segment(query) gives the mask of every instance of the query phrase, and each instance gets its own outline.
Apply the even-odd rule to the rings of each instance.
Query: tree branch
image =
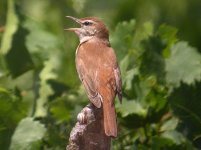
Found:
[[[69,145],[67,145],[66,150],[110,150],[111,139],[112,138],[105,135],[103,121],[103,115],[102,108],[97,108],[91,104],[89,105],[88,105],[78,114],[77,119],[78,121],[75,126],[72,130],[70,134],[69,143]]]

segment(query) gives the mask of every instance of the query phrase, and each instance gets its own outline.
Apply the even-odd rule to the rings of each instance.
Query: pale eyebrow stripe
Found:
[[[87,21],[91,23],[92,23],[96,24],[97,23],[91,20],[86,20],[84,21],[83,22],[83,23]]]

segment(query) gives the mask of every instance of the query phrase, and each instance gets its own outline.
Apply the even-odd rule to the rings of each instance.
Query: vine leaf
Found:
[[[46,131],[45,127],[40,122],[32,120],[34,119],[32,118],[24,118],[18,125],[15,131],[13,136],[12,137],[11,143],[10,150],[29,150],[40,149],[40,144],[41,140],[43,137]]]
[[[201,55],[197,52],[195,48],[191,47],[186,43],[188,42],[178,42],[178,43],[174,45],[171,49],[171,56],[167,59],[166,60],[166,73],[167,83],[175,87],[177,87],[180,85],[180,81],[189,85],[201,80]]]

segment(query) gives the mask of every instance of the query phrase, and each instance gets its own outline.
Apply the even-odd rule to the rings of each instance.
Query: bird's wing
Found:
[[[120,70],[118,65],[118,63],[116,68],[114,68],[114,72],[116,84],[117,91],[118,97],[121,103],[122,101],[122,83]]]
[[[120,71],[114,51],[111,47],[105,47],[102,51],[101,67],[99,67],[100,71],[99,72],[100,76],[99,77],[99,89],[98,89],[102,97],[103,101],[103,109],[104,123],[104,127],[106,135],[109,136],[116,137],[117,135],[117,125],[116,118],[115,105],[114,100],[117,93],[121,102],[121,77]]]
[[[102,107],[101,106],[102,97],[101,96],[97,91],[97,88],[95,82],[96,78],[96,74],[95,76],[94,74],[93,79],[89,73],[88,71],[87,73],[87,68],[86,68],[87,66],[81,61],[83,60],[77,60],[80,62],[77,62],[77,69],[79,76],[79,77],[83,84],[85,88],[86,93],[90,101],[98,108]]]
[[[104,57],[108,58],[108,64],[111,64],[109,65],[113,68],[112,72],[113,70],[113,74],[114,76],[113,77],[115,81],[115,86],[116,92],[121,103],[122,101],[122,82],[120,69],[118,64],[116,56],[113,49],[110,47],[109,46],[105,52],[105,54],[106,56]]]

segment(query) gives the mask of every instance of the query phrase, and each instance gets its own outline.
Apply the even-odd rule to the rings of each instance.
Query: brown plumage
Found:
[[[116,115],[115,111],[114,100],[117,93],[119,98],[121,102],[122,97],[121,86],[121,79],[119,67],[117,61],[116,56],[113,50],[110,46],[109,39],[109,34],[107,29],[103,22],[98,19],[94,17],[90,17],[79,19],[70,16],[66,16],[72,19],[82,26],[79,28],[71,28],[66,30],[75,32],[78,36],[80,40],[80,43],[76,51],[76,66],[79,77],[83,84],[85,88],[88,97],[91,102],[98,108],[103,108],[104,125],[105,133],[108,136],[117,137],[117,130]]]

